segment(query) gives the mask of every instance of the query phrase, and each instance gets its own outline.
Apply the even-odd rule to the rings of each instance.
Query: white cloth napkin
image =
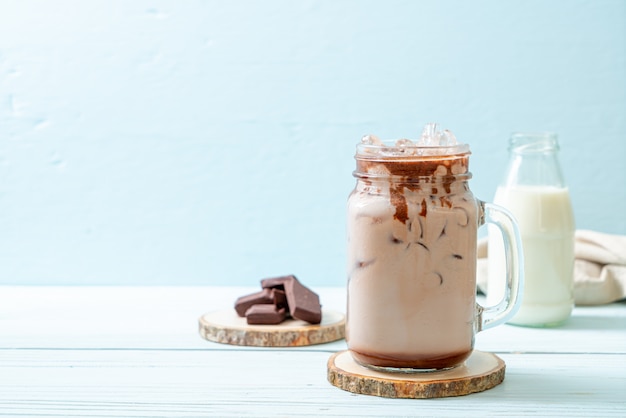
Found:
[[[597,305],[610,303],[626,298],[626,236],[615,235],[586,230],[577,230],[575,234],[574,296],[576,305]],[[488,253],[487,238],[479,240],[478,249],[477,281],[479,290],[486,291],[487,283],[487,257]]]

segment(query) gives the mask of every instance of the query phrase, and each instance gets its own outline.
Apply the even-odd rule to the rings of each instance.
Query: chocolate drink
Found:
[[[410,147],[366,143],[360,145],[357,152],[356,187],[350,196],[348,206],[348,299],[346,337],[352,356],[362,365],[387,368],[440,369],[453,367],[461,363],[472,353],[476,325],[475,286],[477,229],[482,216],[480,206],[469,189],[468,182],[471,175],[468,171],[469,146],[463,145],[436,147]]]

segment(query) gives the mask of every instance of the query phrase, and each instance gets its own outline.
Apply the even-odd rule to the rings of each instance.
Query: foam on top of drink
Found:
[[[457,142],[456,136],[449,130],[440,130],[438,123],[427,123],[423,129],[420,138],[416,140],[412,140],[404,138],[394,141],[384,141],[375,135],[367,135],[362,138],[361,142],[357,147],[357,154],[364,156],[398,157],[413,156],[436,156],[453,155],[466,153],[470,150],[468,145]]]

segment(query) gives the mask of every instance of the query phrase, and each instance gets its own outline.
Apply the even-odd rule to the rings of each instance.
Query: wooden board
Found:
[[[245,346],[274,347],[289,347],[313,345],[331,342],[344,338],[345,332],[345,314],[333,311],[322,311],[322,324],[313,325],[301,320],[289,319],[277,325],[248,325],[245,318],[238,316],[234,309],[211,312],[204,315],[199,319],[199,329],[201,336],[210,341],[227,344]]]
[[[494,354],[475,350],[467,361],[462,365],[450,370],[434,372],[412,373],[387,373],[375,371],[364,367],[355,362],[348,351],[343,351],[333,354],[328,361],[328,381],[333,385],[349,392],[391,398],[435,398],[465,395],[490,389],[503,382],[505,371],[505,363]]]

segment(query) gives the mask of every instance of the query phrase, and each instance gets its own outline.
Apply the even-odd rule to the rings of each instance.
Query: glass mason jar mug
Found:
[[[409,372],[448,369],[462,364],[472,353],[475,333],[504,322],[514,314],[518,307],[523,278],[520,236],[514,218],[503,208],[475,199],[469,187],[469,146],[465,144],[449,146],[409,146],[390,143],[362,143],[357,146],[355,178],[356,186],[348,200],[348,293],[346,339],[351,356],[360,364],[373,369],[395,372]],[[496,306],[484,308],[476,303],[476,261],[477,229],[485,222],[493,223],[502,231],[507,263],[505,296]]]

